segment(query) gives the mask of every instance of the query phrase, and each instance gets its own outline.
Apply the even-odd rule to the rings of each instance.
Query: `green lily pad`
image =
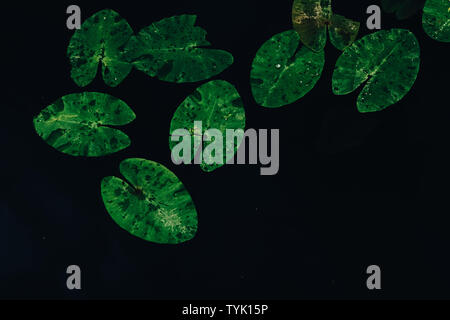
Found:
[[[333,14],[331,4],[331,0],[294,0],[292,12],[292,19],[294,28],[300,36],[300,40],[309,48],[315,52],[319,52],[323,50],[326,44],[327,38],[327,29],[329,29],[331,42],[337,49],[342,50],[349,46],[356,38],[359,32],[360,23],[351,20],[341,16]]]
[[[135,114],[126,103],[121,100],[107,94],[91,92],[85,92],[78,94],[70,94],[61,98],[43,110],[34,119],[35,130],[46,143],[63,153],[74,156],[98,157],[108,155],[119,151],[128,147],[131,143],[129,137],[124,133],[119,130],[108,127],[109,126],[122,126],[132,122],[135,118]]]
[[[259,49],[253,62],[251,74],[251,86],[254,98],[259,105],[266,107],[275,108],[287,105],[293,103],[301,98],[314,88],[322,73],[325,61],[324,52],[323,50],[318,53],[314,52],[305,46],[298,50],[300,43],[299,36],[293,29],[276,35],[269,40]]]
[[[403,20],[409,18],[416,14],[421,8],[422,10],[425,0],[382,0],[381,3],[383,10],[388,13],[395,13],[398,20]]]
[[[120,171],[124,179],[111,176],[103,179],[101,185],[101,192],[104,204],[112,219],[122,228],[133,235],[144,240],[160,244],[178,244],[191,240],[197,232],[197,211],[190,195],[181,181],[172,172],[162,165],[155,162],[143,159],[126,159],[120,165]]]
[[[400,101],[411,89],[418,75],[420,63],[420,48],[415,35],[405,29],[393,29],[375,32],[360,39],[344,51],[337,61],[333,76],[333,92],[337,95],[345,95],[354,91],[361,85],[366,83],[357,100],[357,107],[360,112],[373,112],[382,110]]]
[[[217,129],[222,135],[224,141],[222,141],[223,147],[222,155],[216,155],[222,159],[221,163],[213,163],[213,158],[203,155],[203,160],[200,165],[201,169],[206,172],[210,172],[222,166],[232,159],[243,139],[238,138],[234,144],[230,141],[226,141],[226,129],[235,130],[240,129],[244,130],[246,118],[242,100],[235,87],[226,81],[217,80],[208,82],[200,87],[192,94],[185,99],[177,109],[171,121],[170,130],[170,137],[174,134],[177,129],[186,129],[191,138],[191,147],[190,160],[195,159],[199,151],[199,147],[195,143],[195,139],[200,139],[203,137],[210,138],[205,134],[208,129]],[[178,144],[169,139],[170,151]],[[209,143],[204,141],[204,150],[216,140],[211,139]],[[178,154],[174,155],[175,161],[180,161],[184,155]],[[196,122],[202,121],[202,128],[194,127]]]
[[[79,87],[84,87],[91,83],[94,79],[97,73],[99,62],[102,66],[102,73],[105,83],[111,87],[115,87],[123,81],[132,69],[132,65],[124,60],[122,54],[124,45],[128,42],[133,33],[133,31],[127,22],[116,12],[112,10],[107,9],[98,12],[89,18],[82,24],[81,29],[76,30],[70,41],[67,52],[72,67],[71,72],[71,77]]]
[[[426,33],[432,38],[438,41],[445,42],[450,42],[450,0],[427,0],[424,8],[423,19],[423,27]]]
[[[161,80],[170,82],[181,83],[201,81],[212,77],[221,73],[233,63],[233,56],[226,51],[207,48],[212,45],[206,39],[206,31],[199,27],[194,26],[197,18],[195,15],[182,15],[164,19],[149,26],[141,30],[138,35],[132,38],[126,47],[125,54],[134,67],[152,77],[156,77]]]

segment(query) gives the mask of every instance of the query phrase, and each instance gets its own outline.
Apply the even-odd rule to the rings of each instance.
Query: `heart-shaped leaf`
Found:
[[[298,100],[308,93],[316,84],[322,73],[325,61],[323,50],[316,54],[304,45],[298,50],[300,43],[299,36],[293,29],[276,35],[269,40],[259,49],[253,62],[251,74],[251,86],[254,98],[258,104],[265,107],[276,108],[290,104]]]
[[[162,244],[179,244],[190,240],[196,235],[198,222],[196,209],[191,197],[182,182],[167,168],[155,162],[143,159],[126,159],[120,165],[120,171],[124,178],[107,177],[102,180],[101,191],[104,204],[111,217],[119,226],[133,235],[147,241]]]
[[[126,103],[121,100],[107,94],[91,92],[83,92],[85,93],[67,95],[61,98],[43,110],[38,116],[34,118],[34,124],[36,131],[42,139],[46,141],[49,145],[66,154],[75,156],[98,157],[114,153],[126,148],[130,145],[130,140],[128,136],[119,130],[108,127],[108,126],[120,126],[125,125],[131,122],[135,119],[135,115]]]
[[[417,77],[420,63],[420,48],[415,35],[405,29],[394,29],[375,32],[358,40],[350,47],[346,49],[337,61],[333,76],[333,92],[337,95],[343,95],[353,92],[361,85],[367,81],[357,100],[357,107],[360,112],[373,112],[382,110],[398,102],[409,92]]]
[[[194,159],[199,153],[199,146],[196,145],[195,139],[205,139],[210,142],[204,143],[204,149],[216,142],[205,133],[210,129],[217,129],[222,135],[223,141],[220,141],[223,147],[216,151],[221,153],[220,155],[212,154],[216,157],[212,157],[207,153],[203,153],[203,160],[200,166],[206,172],[210,172],[222,166],[232,159],[242,141],[240,138],[233,142],[226,140],[226,129],[233,130],[244,129],[246,118],[242,100],[235,87],[226,81],[216,80],[207,83],[198,88],[194,93],[186,98],[177,109],[171,121],[170,130],[171,138],[178,129],[185,129],[190,134],[191,142],[191,147],[190,160]],[[186,155],[182,154],[173,154],[174,160],[179,161]],[[171,139],[169,145],[171,150],[178,144]],[[195,122],[201,122],[201,128],[195,126]],[[213,162],[218,156],[222,162]]]
[[[426,33],[432,38],[438,41],[445,42],[450,42],[450,0],[427,0],[424,8],[423,19],[423,27]]]
[[[229,53],[225,51],[205,48],[211,45],[206,39],[206,31],[199,27],[194,26],[197,18],[195,15],[182,15],[164,19],[149,26],[141,30],[138,35],[132,38],[126,47],[126,55],[128,60],[139,70],[152,77],[156,77],[161,80],[170,82],[181,83],[202,81],[221,73],[233,63],[233,56]]]
[[[99,62],[102,66],[102,72],[105,83],[110,86],[114,87],[121,83],[125,77],[129,74],[133,66],[124,60],[122,54],[124,45],[128,42],[133,33],[133,31],[127,22],[116,12],[112,10],[107,9],[98,12],[89,18],[82,24],[81,29],[76,30],[70,41],[67,52],[72,67],[71,74],[72,78],[78,86],[83,87],[91,83],[94,79],[97,73]]]
[[[318,52],[323,50],[326,44],[327,38],[327,27],[329,27],[330,37],[333,45],[340,50],[344,49],[352,43],[356,38],[359,31],[360,23],[351,20],[341,16],[333,14],[331,4],[331,0],[294,0],[292,12],[292,19],[294,28],[299,35],[302,42],[313,51]]]

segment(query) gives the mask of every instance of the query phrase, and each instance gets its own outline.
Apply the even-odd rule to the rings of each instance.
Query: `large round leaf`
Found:
[[[101,185],[101,190],[103,201],[108,212],[112,218],[119,226],[135,236],[148,241],[163,244],[178,244],[192,239],[197,231],[197,214],[195,206],[190,195],[181,181],[170,171],[162,165],[152,161],[141,159],[127,159],[120,164],[120,171],[124,178],[110,177],[104,178]]]
[[[293,26],[299,35],[302,42],[313,51],[319,52],[323,50],[326,44],[327,38],[327,27],[329,28],[330,38],[333,45],[339,50],[343,50],[351,44],[356,38],[359,31],[360,23],[351,20],[339,15],[333,14],[331,4],[331,0],[294,0],[292,11],[292,16]]]
[[[204,48],[211,45],[206,39],[206,31],[199,27],[194,26],[196,21],[196,15],[182,15],[164,19],[149,26],[141,30],[138,35],[132,38],[126,47],[126,55],[128,60],[139,70],[152,77],[156,77],[165,81],[178,83],[195,82],[204,80],[212,77],[220,73],[230,66],[233,62],[233,56],[226,51]]]
[[[450,42],[450,0],[427,0],[424,8],[423,19],[423,27],[426,33],[432,38],[438,41],[445,42]]]
[[[66,154],[76,156],[97,157],[111,154],[126,148],[130,145],[130,141],[129,136],[118,130],[106,126],[121,126],[130,123],[135,119],[135,115],[126,103],[121,100],[107,94],[90,92],[67,95],[61,98],[43,110],[38,116],[34,118],[34,124],[37,132],[49,145]]]
[[[357,100],[357,107],[360,112],[373,112],[382,110],[394,104],[400,100],[409,92],[417,77],[420,63],[420,48],[416,38],[409,30],[397,29],[385,30],[370,34],[357,41],[350,47],[346,49],[337,61],[333,76],[333,92],[338,95],[343,95],[353,92],[361,85],[367,81]]]
[[[300,44],[299,36],[293,29],[276,35],[269,40],[259,49],[253,62],[251,74],[251,86],[254,98],[260,106],[275,108],[290,104],[301,98],[313,88],[321,76],[325,61],[323,50],[318,53],[316,53],[304,46],[297,51]]]
[[[126,21],[119,16],[115,11],[107,9],[98,12],[89,18],[82,24],[81,29],[76,30],[70,41],[67,52],[72,67],[71,74],[73,80],[81,87],[86,86],[92,82],[96,75],[99,62],[102,66],[102,72],[105,83],[110,86],[114,87],[121,83],[125,77],[129,74],[132,69],[132,65],[124,60],[122,55],[124,46],[129,40],[133,33],[132,29]]]
[[[226,81],[216,80],[207,83],[198,88],[194,93],[186,98],[177,109],[171,121],[170,130],[170,137],[177,129],[185,129],[191,134],[191,159],[195,158],[201,150],[195,148],[194,139],[208,138],[205,132],[210,129],[216,129],[222,133],[223,140],[222,163],[208,163],[210,159],[206,158],[207,155],[203,155],[203,160],[200,166],[205,172],[210,172],[226,164],[235,154],[242,140],[232,143],[226,139],[226,129],[233,130],[244,129],[246,118],[242,100],[235,87]],[[171,151],[177,143],[170,140],[169,146]],[[204,143],[204,149],[216,140]],[[202,128],[195,127],[195,122],[201,122]],[[173,155],[175,160],[179,161],[178,156],[182,155]]]

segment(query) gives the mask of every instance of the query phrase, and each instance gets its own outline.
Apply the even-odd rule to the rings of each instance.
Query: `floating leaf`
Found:
[[[315,86],[321,75],[325,62],[324,51],[316,53],[304,46],[299,50],[300,41],[299,36],[293,29],[276,35],[269,40],[259,49],[253,62],[251,74],[251,84],[253,95],[257,103],[265,107],[275,108],[291,104],[304,96]]]
[[[101,189],[103,201],[108,212],[112,218],[119,226],[133,235],[147,241],[162,244],[178,244],[191,240],[197,232],[197,214],[195,206],[190,195],[181,181],[169,170],[160,164],[152,161],[141,159],[126,159],[120,165],[120,171],[125,179],[114,177],[107,177],[102,180]]]
[[[294,28],[300,36],[300,40],[309,48],[316,52],[322,51],[326,45],[327,37],[327,27],[329,27],[330,37],[333,45],[340,50],[342,50],[351,44],[356,38],[359,31],[360,23],[332,13],[331,0],[295,0],[293,5],[292,14],[292,19]]]
[[[71,74],[72,78],[78,86],[83,87],[91,83],[94,79],[97,73],[99,62],[102,66],[102,72],[105,83],[110,86],[114,87],[121,83],[125,77],[129,74],[133,66],[123,59],[122,53],[124,45],[128,42],[133,33],[130,25],[113,10],[106,9],[98,12],[89,18],[82,24],[81,29],[76,30],[70,41],[67,52],[72,67]]]
[[[428,0],[425,5],[424,9],[423,20],[423,27],[426,33],[432,38],[438,41],[445,42],[450,42],[450,0]]]
[[[395,13],[398,20],[403,20],[409,18],[416,14],[421,8],[422,10],[425,0],[381,0],[382,9],[388,13]]]
[[[235,87],[226,81],[216,80],[207,83],[198,88],[194,93],[185,99],[177,109],[172,119],[170,129],[171,137],[177,129],[186,129],[191,136],[191,161],[199,152],[193,139],[205,137],[210,138],[204,133],[209,129],[217,129],[222,133],[224,140],[226,140],[226,129],[244,129],[246,118],[242,100]],[[201,167],[203,171],[210,172],[226,164],[234,155],[243,139],[238,139],[237,143],[227,143],[232,141],[222,141],[223,145],[222,164],[218,163],[208,163],[211,160],[204,155]],[[170,140],[170,149],[172,150],[177,143]],[[212,141],[204,143],[204,149],[215,141],[211,139]],[[202,122],[202,128],[195,127],[195,122]],[[175,157],[175,160],[180,160]]]
[[[106,126],[120,126],[125,125],[131,122],[135,119],[135,115],[126,103],[121,100],[107,94],[90,92],[67,95],[59,99],[51,105],[44,109],[34,120],[35,129],[42,139],[46,141],[49,145],[66,154],[75,156],[98,157],[114,153],[126,148],[130,145],[130,141],[129,136],[118,130]]]
[[[331,43],[338,49],[342,51],[354,42],[359,32],[360,23],[351,20],[339,15],[335,14],[331,17],[329,29],[330,39]]]
[[[358,40],[350,47],[345,50],[338,60],[333,75],[333,92],[338,95],[343,95],[353,92],[361,85],[367,81],[358,98],[357,104],[359,112],[373,112],[382,110],[398,102],[409,92],[415,81],[419,70],[420,60],[420,48],[415,35],[405,29],[393,29],[375,32]]]
[[[178,83],[195,82],[204,80],[219,74],[227,68],[233,63],[233,56],[229,53],[225,51],[205,48],[211,45],[206,39],[206,31],[199,27],[194,26],[197,17],[194,15],[182,15],[164,19],[149,26],[141,30],[137,36],[132,38],[126,48],[126,55],[128,60],[139,70],[152,77],[156,77],[161,80]]]

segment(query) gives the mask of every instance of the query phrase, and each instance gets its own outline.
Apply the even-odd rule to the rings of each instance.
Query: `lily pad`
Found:
[[[197,232],[197,211],[190,195],[181,181],[172,172],[162,165],[155,162],[143,159],[126,159],[120,165],[120,171],[124,179],[111,176],[103,179],[101,185],[101,192],[104,204],[112,219],[122,228],[133,235],[144,240],[160,244],[178,244],[191,240]]]
[[[342,51],[354,42],[359,32],[360,24],[359,22],[356,22],[339,15],[335,14],[331,18],[329,28],[330,42],[338,49]]]
[[[226,141],[226,129],[235,130],[240,129],[244,130],[246,118],[242,100],[235,87],[226,81],[216,80],[207,83],[198,88],[195,92],[186,98],[177,109],[171,121],[170,132],[171,137],[179,129],[186,129],[191,138],[191,147],[190,160],[194,159],[198,154],[200,145],[195,144],[195,139],[200,139],[205,138],[212,141],[203,143],[205,149],[215,141],[205,133],[208,129],[217,129],[222,135],[223,152],[220,156],[222,163],[212,163],[211,159],[203,154],[203,160],[200,165],[201,169],[207,172],[211,172],[227,163],[229,160],[233,158],[242,140],[239,138],[233,143]],[[169,145],[171,150],[178,144],[170,139]],[[179,161],[184,155],[173,155],[175,160]],[[201,122],[201,128],[195,126],[195,122]]]
[[[338,50],[342,50],[349,46],[356,38],[359,32],[360,23],[351,20],[341,16],[333,14],[331,4],[331,0],[294,0],[292,12],[292,19],[294,28],[300,36],[300,40],[308,47],[312,50],[318,52],[324,49],[327,39],[327,29],[329,29],[331,42]]]
[[[67,52],[72,67],[71,72],[71,77],[80,88],[86,86],[92,82],[96,76],[99,64],[102,64],[102,73],[105,83],[111,87],[115,87],[123,81],[132,69],[132,65],[123,59],[123,50],[124,46],[129,40],[133,33],[133,31],[127,22],[117,12],[107,9],[98,12],[89,18],[82,24],[81,29],[76,30],[70,41]]]
[[[425,0],[382,0],[381,3],[383,10],[388,13],[395,13],[398,20],[403,20],[411,17],[421,10],[424,6]]]
[[[305,46],[302,46],[299,51],[300,41],[299,36],[293,29],[276,35],[269,40],[259,49],[253,62],[251,74],[251,86],[254,98],[259,105],[266,107],[275,108],[287,105],[293,103],[301,98],[314,88],[322,73],[325,61],[324,52],[323,50],[318,53],[314,52]]]
[[[121,100],[107,94],[91,92],[83,92],[85,93],[67,95],[61,98],[43,110],[38,116],[34,118],[34,124],[36,131],[45,142],[54,148],[68,155],[77,156],[96,157],[108,155],[119,151],[128,147],[131,143],[129,137],[124,133],[119,130],[108,127],[109,126],[123,126],[133,121],[136,117],[134,113],[126,103]]]
[[[432,38],[438,41],[445,42],[450,42],[450,0],[428,0],[425,5],[424,9],[423,18],[423,27],[426,33]]]
[[[152,77],[156,77],[161,80],[170,82],[181,83],[201,81],[212,77],[221,73],[233,63],[233,56],[226,51],[207,48],[212,45],[206,39],[206,31],[199,27],[194,26],[197,18],[195,15],[182,15],[164,19],[149,26],[141,30],[138,35],[132,38],[126,47],[126,55],[129,62],[133,64],[137,69]]]
[[[405,29],[393,29],[375,32],[360,39],[344,51],[337,61],[333,76],[333,92],[337,95],[345,95],[352,92],[365,83],[364,87],[359,95],[357,102],[358,109],[361,113],[380,111],[400,101],[411,89],[418,75],[420,63],[420,48],[415,35]]]

